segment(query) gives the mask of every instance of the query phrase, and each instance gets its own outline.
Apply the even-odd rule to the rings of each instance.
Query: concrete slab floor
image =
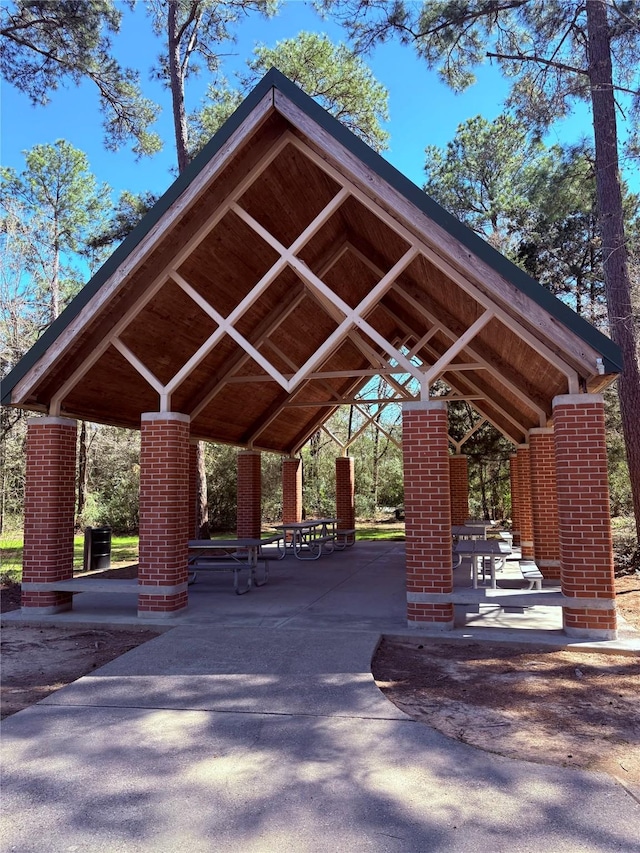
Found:
[[[301,562],[291,556],[270,562],[270,577],[267,584],[241,596],[234,595],[230,574],[199,574],[195,584],[189,587],[189,607],[172,618],[160,617],[140,619],[137,615],[137,598],[136,594],[82,593],[74,595],[73,610],[53,615],[34,617],[27,612],[13,611],[2,615],[2,622],[9,625],[17,622],[75,627],[159,627],[167,629],[180,625],[272,628],[320,632],[339,630],[413,636],[417,634],[451,640],[482,640],[494,642],[527,643],[624,653],[640,653],[640,634],[621,619],[617,640],[577,640],[563,635],[561,608],[537,606],[509,613],[492,601],[483,602],[476,610],[471,606],[456,606],[456,623],[454,629],[445,632],[433,627],[408,628],[406,618],[405,570],[404,543],[363,541],[344,551],[325,556],[316,561]],[[519,571],[516,551],[514,558],[507,560],[497,575],[499,587],[518,589],[525,586]],[[471,586],[469,568],[462,566],[454,571],[455,589]]]

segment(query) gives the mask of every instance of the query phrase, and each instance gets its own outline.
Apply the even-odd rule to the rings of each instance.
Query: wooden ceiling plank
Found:
[[[257,438],[281,415],[289,395],[287,393],[279,395],[266,412],[261,414],[259,418],[254,420],[243,435],[241,440],[242,444],[249,447],[253,447]]]
[[[233,208],[237,215],[244,221],[270,245],[302,279],[312,290],[326,311],[336,322],[341,323],[345,316],[351,313],[351,308],[330,288],[317,276],[310,269],[304,262],[297,258],[295,254],[283,245],[265,228],[247,212],[237,205]],[[316,220],[322,217],[323,210],[299,238],[296,243],[315,225],[319,228],[322,222],[318,224]],[[310,232],[307,239],[313,236]],[[341,204],[343,199],[339,199]],[[334,199],[338,198],[340,193]]]
[[[484,365],[479,362],[457,363],[457,362],[449,365],[448,370],[458,372],[463,372],[484,369],[486,369]]]
[[[272,341],[267,337],[262,345],[267,347],[283,361],[287,364],[290,369],[295,373],[300,367]]]
[[[364,317],[378,302],[387,291],[391,288],[402,271],[417,257],[418,253],[416,249],[412,247],[408,250],[404,254],[368,293],[354,309],[354,314]]]
[[[422,383],[422,372],[397,349],[389,342],[373,327],[361,317],[355,317],[356,324],[363,332],[383,349],[387,352],[390,358],[394,360],[416,379]]]
[[[345,176],[295,136],[295,143],[302,151],[307,150],[310,157],[336,181],[349,184],[352,195],[400,236],[412,245],[419,247],[422,254],[477,302],[487,309],[491,309],[502,322],[530,345],[537,352],[566,376],[570,394],[579,391],[577,371],[571,367],[540,340],[519,323],[471,280],[456,269],[435,250],[392,216],[380,205],[380,201],[372,199]],[[530,310],[535,312],[537,307],[532,299],[526,301],[531,303],[531,308],[524,306],[523,311]],[[545,328],[549,323],[549,316],[544,312],[546,323],[538,322],[538,328]],[[592,366],[587,366],[590,373],[594,373]],[[582,353],[580,349],[580,359],[583,363]],[[556,335],[550,335],[554,340]],[[519,295],[524,299],[524,294]]]
[[[409,358],[416,356],[419,351],[426,345],[431,338],[441,330],[434,324],[427,332],[427,333],[420,338],[413,347],[409,350],[408,355]]]
[[[520,338],[525,340],[535,351],[552,364],[567,377],[569,388],[574,388],[568,393],[578,393],[578,379],[576,371],[525,328],[519,324],[515,325],[515,319],[505,311],[492,299],[484,293],[430,247],[414,237],[414,244],[420,246],[420,252],[449,278],[453,281],[479,304],[493,312],[497,318],[516,333]],[[378,215],[393,229],[394,223],[400,227],[399,235],[408,240],[412,237],[411,231],[405,231],[403,227],[384,210],[380,210]],[[375,214],[377,210],[377,204],[359,191],[356,187],[352,187],[353,195]],[[361,252],[362,257],[372,269],[377,269],[376,265]]]
[[[349,197],[350,193],[349,189],[345,187],[341,187],[337,194],[330,201],[316,216],[308,226],[304,229],[296,240],[288,247],[288,251],[292,254],[297,255],[306,244],[320,229],[328,220]]]
[[[191,410],[190,415],[192,421],[204,410],[231,379],[233,371],[240,369],[251,359],[247,353],[241,353],[232,364],[226,364],[224,374],[213,377],[211,387],[207,388],[200,400]],[[286,320],[288,316],[296,310],[305,297],[305,293],[302,291],[283,308],[278,307],[267,316],[257,331],[256,346],[261,346],[265,339],[270,335]]]
[[[111,299],[121,285],[143,261],[154,247],[171,229],[185,213],[194,200],[215,180],[236,154],[238,149],[262,124],[274,106],[272,93],[267,93],[243,122],[220,147],[212,157],[207,169],[197,174],[191,182],[134,249],[130,252],[117,269],[105,282],[78,315],[52,343],[33,367],[14,388],[14,393],[18,399],[27,399],[44,374],[66,351],[79,334]],[[56,393],[58,411],[65,394]],[[155,281],[166,278],[166,271],[162,270]],[[288,143],[287,139],[280,139],[277,144],[283,147]]]
[[[292,391],[298,387],[301,383],[307,379],[317,365],[323,362],[342,342],[348,335],[353,322],[352,317],[347,316],[342,322],[305,363],[289,381],[288,388]]]
[[[324,264],[319,268],[318,276],[322,279],[339,261],[350,249],[350,244],[346,240],[338,249],[334,251]]]
[[[218,324],[219,328],[210,338],[216,337],[216,344],[224,332],[234,339],[247,353],[256,362],[277,382],[286,390],[288,390],[288,383],[284,376],[234,327],[233,322],[240,318],[250,305],[245,305],[242,313],[238,313],[239,306],[226,319],[209,304],[202,300],[204,305],[208,305],[207,312],[212,319]],[[271,274],[276,275],[273,266],[270,271],[242,302],[241,305],[249,301],[251,305],[257,298],[256,290],[260,287],[262,291],[269,284],[263,280]],[[186,291],[193,290],[183,277],[175,271],[171,275]],[[194,290],[194,295],[198,296]],[[204,347],[209,342],[205,342]],[[209,346],[209,350],[214,347]]]
[[[357,406],[364,403],[369,404],[392,404],[394,403],[399,405],[407,400],[407,398],[366,398],[350,396],[341,396],[339,400],[340,405],[352,405]],[[284,408],[309,408],[315,406],[321,407],[336,406],[336,400],[324,401],[288,401]]]
[[[395,371],[391,368],[383,369],[370,368],[372,369],[345,370],[343,371],[325,371],[315,372],[309,375],[309,381],[315,380],[339,378],[360,377],[373,377],[379,375],[389,375]]]
[[[439,378],[444,371],[446,366],[451,364],[452,359],[468,347],[467,346],[495,315],[489,308],[467,329],[425,373],[424,383],[429,386]]]
[[[396,390],[396,392],[402,395],[404,391],[402,384],[398,383],[394,376],[400,372],[405,373],[404,368],[401,372],[388,366],[388,360],[386,360],[363,340],[361,337],[354,332],[351,337],[353,342],[370,361],[374,366],[377,361],[381,365],[381,369],[376,371],[376,375],[383,375],[387,383]]]
[[[235,202],[289,143],[286,139],[280,139],[271,147],[240,182],[230,196],[228,202],[219,207],[192,236],[182,249],[161,272],[151,285],[113,329],[109,337],[93,350],[89,357],[52,398],[53,411],[59,412],[63,399],[106,350],[112,340],[118,336],[133,320],[164,284],[168,276],[177,271],[173,267],[179,267],[197,246],[229,211]],[[126,267],[127,272],[137,264],[132,259],[134,252],[119,269],[118,274]],[[96,296],[101,295],[110,282],[107,283]],[[206,310],[207,303],[201,307]],[[120,274],[119,279],[125,277]],[[196,299],[199,305],[201,300]],[[189,294],[194,298],[194,293]]]
[[[411,243],[420,242],[433,262],[442,269],[443,262],[451,272],[458,272],[440,253],[444,251],[464,273],[465,283],[469,285],[473,282],[487,286],[503,304],[512,306],[560,348],[557,338],[558,332],[562,332],[564,351],[590,375],[595,372],[597,354],[594,350],[591,362],[585,359],[584,349],[590,345],[552,319],[546,310],[505,279],[495,270],[457,241],[452,235],[413,205],[410,200],[371,170],[329,133],[319,126],[285,96],[277,91],[274,103],[278,111],[310,139],[316,140],[326,156],[321,156],[295,135],[295,144],[334,179],[340,183],[350,182],[353,196],[386,216],[390,225],[398,234]],[[410,228],[390,215],[387,210],[393,210]],[[518,323],[513,316],[505,313],[511,323]],[[330,161],[341,164],[339,171]],[[517,332],[527,331],[518,324]],[[503,309],[495,302],[494,309]],[[482,269],[482,280],[478,277]],[[571,369],[562,358],[565,366]]]
[[[270,375],[262,373],[264,374],[257,374],[234,376],[230,376],[221,381],[222,388],[226,385],[254,384],[263,383],[272,383],[273,379]],[[251,359],[247,356],[247,362]]]
[[[540,418],[546,421],[547,415],[543,409],[516,385],[507,378],[485,358],[480,355],[471,344],[466,347],[467,352],[489,371],[505,387],[526,405],[536,411]],[[436,319],[434,315],[423,306],[410,294],[404,291],[395,291],[429,322],[439,322],[447,336],[456,339],[455,333]],[[438,358],[440,354],[432,350],[431,354]],[[381,303],[382,307],[387,311],[387,306]],[[451,369],[456,369],[454,364]],[[431,349],[427,346],[427,350]]]
[[[454,281],[480,304],[491,309],[499,320],[547,361],[554,365],[558,370],[566,376],[570,394],[577,393],[579,389],[577,372],[526,328],[516,322],[514,318],[470,282],[439,255],[428,247],[424,247],[424,255],[449,278]]]
[[[197,367],[224,336],[224,330],[218,327],[183,366],[172,378],[167,384],[166,389],[169,394],[173,393],[190,373]]]
[[[519,430],[526,434],[530,428],[507,411],[501,403],[493,398],[488,396],[473,380],[466,376],[463,381],[468,385],[471,392],[481,395],[481,400],[477,402],[483,401],[495,409],[508,421]],[[501,431],[502,430],[479,405],[473,405],[480,415],[490,420],[492,424]],[[460,390],[453,382],[447,380],[447,384],[455,390]],[[466,392],[459,393],[466,395]]]
[[[76,385],[97,362],[107,350],[113,341],[125,330],[128,325],[166,283],[166,275],[163,273],[155,279],[151,286],[138,298],[127,314],[115,325],[111,331],[92,351],[89,355],[68,378],[53,396],[50,403],[49,412],[53,417],[60,414],[62,404],[65,398]]]
[[[301,260],[292,254],[288,256],[289,264],[300,277],[312,290],[316,298],[321,301],[325,308],[338,323],[341,323],[344,318],[352,315],[353,309],[343,300],[318,276]]]
[[[227,317],[226,322],[230,325],[234,325],[255,302],[280,274],[286,266],[286,261],[280,257],[254,286]],[[221,315],[177,270],[172,270],[170,274],[172,278],[197,305],[218,324]]]
[[[519,429],[526,434],[527,430],[524,425],[518,422],[502,407],[498,401],[492,399],[491,404],[502,414]],[[407,331],[417,337],[417,335],[406,322],[399,317],[387,306],[381,303],[382,307],[391,314],[398,323],[403,325]],[[492,424],[503,434],[511,440],[513,440],[512,436],[507,436],[503,429],[491,420]],[[474,390],[481,394],[483,399],[487,400],[487,396],[482,390],[474,386]],[[414,306],[420,313],[424,313],[425,311],[420,304],[416,302]],[[482,411],[476,406],[481,415],[486,417],[486,413]],[[466,376],[464,382],[472,384]],[[437,357],[438,353],[432,353]],[[402,296],[408,295],[403,292]],[[412,303],[415,301],[412,298]],[[528,398],[527,405],[529,405]],[[427,344],[427,350],[429,348]],[[428,316],[430,316],[427,311]]]
[[[168,393],[166,387],[157,378],[131,350],[118,338],[113,338],[111,343],[124,357],[138,373],[159,395]]]

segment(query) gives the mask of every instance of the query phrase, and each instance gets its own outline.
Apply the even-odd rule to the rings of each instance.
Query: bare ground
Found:
[[[640,660],[639,656],[568,651],[539,646],[472,642],[466,643],[387,637],[383,639],[373,660],[372,670],[378,686],[390,700],[411,717],[438,730],[444,734],[490,752],[540,763],[562,765],[607,772],[640,793]],[[640,630],[640,576],[636,574],[616,579],[619,612],[627,622]]]
[[[640,784],[640,661],[637,656],[599,654],[492,643],[461,643],[388,637],[383,640],[371,666],[376,682],[385,695],[408,715],[456,739],[488,751],[537,762],[606,771],[634,789]],[[11,715],[158,634],[150,630],[70,630],[17,625],[2,628],[1,647],[3,660],[1,694],[2,716]],[[640,577],[637,573],[616,580],[619,611],[628,622],[640,629]],[[1,588],[2,611],[19,607],[19,585]],[[109,571],[110,577],[134,576],[137,567]]]
[[[158,631],[146,629],[66,629],[52,626],[34,627],[23,625],[3,626],[0,635],[0,649],[2,661],[0,688],[0,719],[39,701],[62,687],[158,635]],[[3,584],[0,588],[0,611],[5,612],[20,608],[20,584]],[[128,566],[95,575],[125,578],[136,576],[137,566]]]

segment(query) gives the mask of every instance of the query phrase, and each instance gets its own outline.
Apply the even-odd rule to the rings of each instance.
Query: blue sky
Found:
[[[137,161],[128,149],[108,153],[103,147],[101,120],[95,88],[89,84],[58,90],[47,107],[32,107],[27,98],[3,82],[0,134],[2,164],[21,171],[24,164],[23,152],[39,143],[51,143],[62,137],[87,153],[92,171],[100,182],[107,182],[114,190],[114,201],[121,190],[164,192],[174,178],[175,160],[169,92],[150,78],[150,68],[163,46],[153,34],[143,7],[140,3],[133,14],[125,9],[121,34],[114,40],[115,52],[121,63],[139,69],[144,93],[162,105],[162,115],[155,128],[166,144],[162,154]],[[367,61],[376,77],[389,91],[390,120],[386,128],[391,134],[389,150],[382,155],[419,186],[423,183],[424,149],[429,143],[442,147],[453,137],[460,122],[479,114],[490,120],[500,113],[509,86],[497,70],[488,65],[479,70],[478,83],[461,95],[456,95],[416,58],[411,48],[394,43],[380,47]],[[225,48],[232,54],[225,60],[224,73],[233,83],[233,70],[242,68],[256,43],[263,42],[271,46],[278,40],[293,37],[303,29],[325,32],[335,41],[345,40],[342,30],[330,22],[321,20],[304,2],[288,2],[282,14],[271,20],[260,18],[249,19],[240,26],[238,44]],[[589,113],[581,105],[575,115],[552,131],[546,142],[572,142],[590,134]],[[208,81],[205,73],[199,79],[187,81],[187,108],[190,112],[199,106]]]

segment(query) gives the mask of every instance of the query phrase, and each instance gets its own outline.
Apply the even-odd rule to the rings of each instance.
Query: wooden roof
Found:
[[[293,454],[342,402],[350,402],[375,374],[384,377],[390,394],[398,401],[426,395],[434,385],[450,399],[468,399],[481,415],[517,444],[525,440],[529,428],[547,425],[554,395],[601,390],[620,370],[620,354],[615,345],[448,214],[278,72],[271,70],[217,135],[4,381],[3,404],[139,429],[141,412],[174,411],[191,415],[193,437]]]

